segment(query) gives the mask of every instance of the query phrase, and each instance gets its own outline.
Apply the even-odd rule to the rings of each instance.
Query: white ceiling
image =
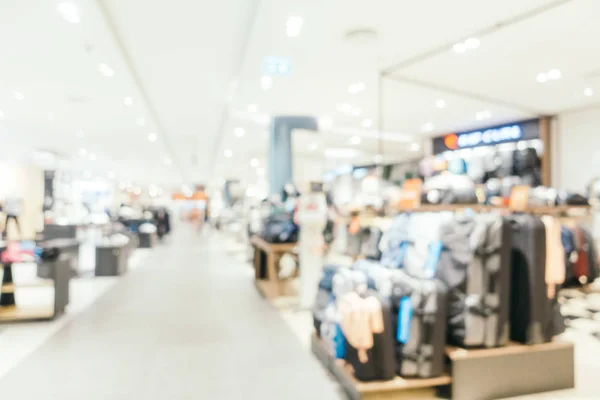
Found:
[[[419,157],[423,140],[432,135],[597,105],[600,94],[600,53],[596,51],[599,32],[600,1],[594,0],[448,0],[224,0],[217,2],[186,0],[157,1],[127,0],[3,0],[0,4],[0,45],[3,50],[0,68],[0,130],[4,159],[26,159],[35,150],[49,150],[66,157],[74,167],[103,177],[113,170],[118,179],[140,183],[174,184],[206,182],[211,179],[240,177],[251,180],[260,175],[249,164],[253,157],[265,168],[269,115],[310,115],[330,118],[334,125],[312,139],[310,135],[295,141],[296,169],[321,160],[324,167],[346,162],[369,163],[380,152],[388,162]],[[292,62],[290,76],[274,77],[271,89],[262,90],[263,60],[269,56],[286,57]],[[57,10],[57,4],[68,1],[76,5],[81,22],[75,24],[65,21]],[[479,48],[460,55],[452,51],[452,44],[473,36],[482,42]],[[327,148],[351,147],[360,153],[354,159],[323,157]],[[299,37],[286,37],[286,20],[292,16],[299,16],[305,21]],[[345,33],[358,29],[374,30],[376,37],[364,41],[348,40]],[[555,68],[563,72],[560,80],[539,84],[535,75]],[[361,108],[359,116],[346,116],[336,108],[342,102]],[[356,95],[348,94],[348,86],[362,80],[367,89]],[[114,69],[114,77],[104,77],[97,69],[102,62]],[[480,122],[474,116],[486,109],[492,116]],[[585,87],[596,89],[595,98],[582,95]],[[375,124],[369,129],[360,127],[366,117]],[[387,139],[378,142],[378,121]],[[380,71],[387,72],[378,93],[378,79]],[[243,138],[233,134],[236,127],[245,128]],[[123,98],[131,95],[134,104],[125,107]],[[421,132],[424,123],[432,123],[431,132]],[[157,133],[157,142],[147,141],[148,133]],[[435,106],[440,98],[447,104],[442,110]],[[352,145],[352,136],[361,136],[361,143]],[[15,100],[15,90],[25,95],[23,100]],[[224,157],[227,148],[234,156]],[[146,126],[136,124],[143,117]]]

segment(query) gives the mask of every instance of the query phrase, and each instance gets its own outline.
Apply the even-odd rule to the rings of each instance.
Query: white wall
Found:
[[[593,108],[559,115],[556,125],[557,130],[553,132],[555,136],[553,155],[555,159],[553,163],[553,184],[558,188],[581,192],[585,192],[591,180],[600,176],[600,108]]]

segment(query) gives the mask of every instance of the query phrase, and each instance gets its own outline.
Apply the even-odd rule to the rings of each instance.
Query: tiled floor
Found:
[[[36,350],[10,370],[0,380],[0,397],[14,399],[59,399],[63,400],[174,399],[339,399],[336,386],[331,382],[319,364],[301,344],[275,309],[271,307],[257,294],[252,282],[252,274],[246,265],[225,252],[218,236],[200,236],[182,227],[169,244],[153,249],[142,267],[124,276],[95,303],[69,321]]]

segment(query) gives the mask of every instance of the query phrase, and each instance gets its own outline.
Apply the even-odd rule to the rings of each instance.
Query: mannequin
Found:
[[[327,222],[327,216],[328,210],[324,193],[322,191],[322,185],[311,183],[311,191],[300,197],[298,204],[297,219],[300,226],[300,238],[299,242],[300,252],[300,288],[299,309],[312,309],[318,290],[318,283],[320,279],[323,262],[324,241],[323,232]]]

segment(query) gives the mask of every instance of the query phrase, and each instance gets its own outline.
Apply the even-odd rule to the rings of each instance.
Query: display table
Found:
[[[77,239],[57,238],[59,239],[43,240],[38,242],[37,245],[43,248],[54,248],[58,249],[60,253],[69,256],[71,271],[77,274],[79,261],[79,251],[80,243]],[[45,263],[38,264],[37,277],[47,279],[51,278],[52,272],[50,271],[49,264]]]
[[[298,294],[289,279],[280,279],[278,273],[278,268],[279,261],[283,254],[290,252],[296,247],[296,243],[282,243],[274,244],[266,242],[263,238],[255,235],[251,237],[250,242],[254,250],[254,255],[253,260],[255,272],[255,283],[259,291],[265,298],[270,299],[282,296],[294,297]]]
[[[70,298],[69,293],[69,286],[72,273],[70,263],[70,256],[66,255],[61,255],[57,260],[48,262],[42,262],[38,265],[46,268],[49,272],[49,279],[40,279],[22,284],[14,283],[12,279],[12,268],[19,268],[19,264],[12,264],[0,265],[0,268],[4,268],[2,284],[0,287],[0,322],[30,321],[33,320],[47,320],[52,319],[64,313],[66,307],[69,303]],[[18,289],[23,288],[40,288],[43,287],[54,287],[53,303],[46,306],[26,308],[18,306]]]
[[[118,276],[127,273],[129,257],[133,249],[133,245],[138,245],[132,241],[129,241],[128,243],[120,245],[115,245],[105,244],[96,246],[96,257],[95,276]]]
[[[155,233],[140,233],[142,232],[138,233],[139,241],[139,248],[151,248],[155,246],[157,239],[157,234]]]
[[[58,239],[63,238],[69,239],[73,239],[77,237],[77,231],[78,225],[72,224],[65,225],[55,224],[44,224],[43,235],[44,240]]]
[[[317,358],[333,375],[351,400],[378,400],[434,398],[438,390],[451,390],[453,400],[485,400],[574,388],[575,383],[574,378],[574,347],[572,343],[562,342],[553,342],[536,345],[511,344],[501,348],[467,350],[447,346],[446,353],[450,361],[450,374],[428,379],[405,379],[400,377],[387,381],[361,382],[354,378],[352,368],[345,361],[333,358],[320,338],[313,334],[311,342],[311,350]]]

